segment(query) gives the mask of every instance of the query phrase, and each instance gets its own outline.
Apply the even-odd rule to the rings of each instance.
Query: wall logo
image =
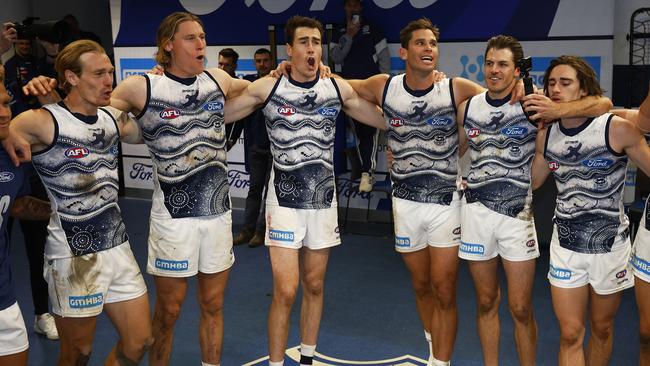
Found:
[[[371,361],[358,361],[338,359],[324,355],[320,353],[316,352],[313,357],[314,365],[331,366],[359,365],[372,366],[427,366],[427,361],[411,355],[406,355],[390,359]],[[299,346],[296,346],[286,350],[286,354],[291,361],[292,359],[291,365],[298,365],[300,358]],[[242,366],[267,366],[269,357],[267,356],[245,364]]]
[[[144,74],[151,70],[156,64],[155,60],[152,58],[123,58],[119,60],[121,74],[121,78],[124,79],[130,76],[135,75],[139,75]]]
[[[129,174],[129,178],[133,179],[145,181],[151,181],[153,178],[153,170],[152,172],[153,165],[146,164],[140,163],[134,163]]]
[[[295,114],[296,113],[296,109],[292,106],[286,105],[282,106],[280,106],[277,111],[280,114],[284,116],[290,116]]]
[[[210,101],[203,105],[202,109],[206,111],[219,111],[223,110],[224,106],[222,102],[214,101]]]
[[[469,79],[474,80],[480,83],[484,81],[485,79],[483,72],[484,57],[483,55],[479,55],[475,57],[475,62],[470,60],[470,57],[467,55],[463,55],[459,58],[463,69],[460,75],[461,77]]]
[[[103,295],[104,294],[100,293],[93,294],[84,296],[69,296],[69,300],[68,302],[70,307],[76,309],[81,309],[94,307],[103,305]]]
[[[178,261],[161,259],[156,257],[154,264],[156,268],[168,271],[183,271],[188,270],[189,266],[188,260]]]
[[[173,108],[166,108],[159,113],[160,117],[164,119],[174,119],[180,117],[181,113],[179,109]]]
[[[14,173],[10,172],[0,172],[0,183],[5,183],[9,182],[13,180],[15,176]]]
[[[65,156],[69,158],[78,159],[82,158],[89,155],[91,153],[90,152],[87,148],[83,147],[75,147],[71,148],[68,148],[65,152]]]
[[[250,176],[248,172],[231,169],[228,172],[229,186],[235,188],[244,189],[250,186]]]
[[[587,159],[582,161],[582,165],[588,168],[596,169],[599,168],[607,168],[611,166],[614,162],[610,159],[599,158],[596,158],[592,159]]]

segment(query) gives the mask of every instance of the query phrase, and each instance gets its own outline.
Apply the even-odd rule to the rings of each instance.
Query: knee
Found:
[[[117,352],[118,360],[123,361],[129,361],[122,364],[128,365],[132,364],[137,365],[145,354],[150,349],[154,342],[154,338],[149,334],[129,340],[129,342],[122,341],[122,347],[118,347]]]
[[[598,321],[590,323],[590,327],[591,335],[597,338],[602,340],[610,338],[613,334],[613,321]]]
[[[422,299],[432,294],[432,289],[431,282],[427,279],[422,279],[412,278],[412,285],[415,295],[417,299]]]
[[[64,364],[69,364],[82,366],[87,365],[90,359],[92,348],[90,344],[85,345],[77,344],[70,344],[66,346],[62,346],[61,351],[60,357]]]
[[[297,286],[292,285],[288,285],[284,285],[276,286],[274,289],[273,300],[277,303],[281,305],[291,307],[295,299],[297,291]]]
[[[509,308],[512,317],[515,322],[527,324],[532,320],[533,314],[532,308],[530,304],[525,303],[521,302],[517,302],[513,303],[510,303]]]
[[[161,302],[159,301],[156,308],[156,318],[166,326],[172,326],[178,318],[180,314],[181,308],[181,303],[174,301],[167,301]]]
[[[450,309],[454,307],[456,303],[456,287],[454,282],[448,282],[446,281],[441,283],[434,283],[434,292],[436,301],[438,305],[442,310],[446,310]]]
[[[481,294],[477,296],[477,306],[479,315],[485,315],[493,313],[498,311],[498,307],[500,296],[498,290],[496,293],[490,294]]]
[[[560,341],[561,345],[565,346],[569,346],[582,345],[583,340],[585,332],[585,325],[577,322],[564,322],[560,324]]]
[[[321,297],[323,293],[324,284],[324,280],[320,279],[322,280],[313,280],[305,281],[303,284],[303,294],[308,297]]]
[[[200,310],[202,315],[216,316],[222,312],[223,306],[223,295],[221,296],[217,296],[201,297],[199,301]]]

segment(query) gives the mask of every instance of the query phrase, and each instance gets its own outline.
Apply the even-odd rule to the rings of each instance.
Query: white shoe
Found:
[[[48,313],[46,313],[36,317],[34,324],[34,331],[39,334],[46,336],[49,340],[55,340],[59,339],[58,331],[56,327],[55,321],[53,316]]]
[[[361,177],[359,187],[359,192],[371,192],[373,187],[373,180],[372,176],[368,173],[364,172]]]

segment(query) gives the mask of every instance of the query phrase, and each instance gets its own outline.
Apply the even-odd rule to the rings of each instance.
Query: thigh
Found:
[[[590,290],[588,285],[572,288],[563,288],[551,285],[551,293],[553,308],[559,323],[561,330],[570,330],[581,329],[585,327],[585,322]]]
[[[427,247],[426,222],[429,219],[423,209],[426,204],[393,197],[392,201],[393,205],[394,229],[395,233],[395,251],[402,253],[406,253],[419,251]]]
[[[106,314],[114,325],[121,339],[127,344],[139,344],[141,340],[150,338],[152,333],[151,326],[151,319],[148,298],[146,293],[136,298],[118,302],[106,304],[105,309]]]
[[[297,287],[299,276],[299,250],[295,249],[276,246],[269,246],[269,252],[273,276],[274,288],[281,286]]]
[[[19,354],[28,349],[28,338],[24,321],[18,304],[17,302],[12,305],[0,311],[0,361],[3,361],[3,356],[19,358]]]
[[[469,271],[474,283],[476,293],[478,294],[479,300],[484,297],[496,297],[499,289],[498,268],[498,259],[497,257],[486,260],[482,260],[478,261],[470,260],[467,263]]]
[[[316,250],[333,247],[341,243],[339,227],[338,226],[338,208],[335,206],[329,208],[313,210],[304,210],[306,230],[303,245],[312,250]]]
[[[467,203],[463,198],[461,210],[461,243],[459,249],[459,257],[471,261],[481,261],[493,259],[498,255],[498,250],[495,235],[495,223],[493,219],[496,213],[483,205],[479,202]]]
[[[650,284],[644,280],[636,277],[635,286],[635,293],[638,310],[639,314],[640,324],[641,328],[646,330],[646,331],[650,330]]]
[[[265,245],[272,247],[280,247],[292,249],[299,249],[303,246],[303,242],[306,232],[306,227],[304,215],[299,214],[305,210],[282,207],[277,205],[266,204],[266,226]]]
[[[56,325],[59,335],[62,349],[70,350],[75,349],[91,349],[96,330],[97,316],[85,317],[62,317],[56,314],[54,316]]]
[[[151,217],[148,244],[148,255],[147,272],[155,276],[180,277],[187,277],[194,276],[198,271],[199,246],[201,241],[200,234],[197,226],[199,222],[194,218],[159,218]]]
[[[424,248],[419,250],[411,252],[402,252],[401,255],[407,268],[411,275],[413,282],[418,283],[426,283],[430,284],[430,280],[431,262],[430,253],[428,248]]]
[[[230,268],[234,264],[235,258],[232,248],[233,246],[231,210],[216,217],[208,217],[198,218],[198,228],[200,240],[199,249],[198,267],[199,273],[209,274],[221,272]]]
[[[330,248],[326,248],[315,250],[308,248],[304,248],[300,250],[300,273],[302,281],[310,285],[320,285],[324,280],[325,275],[329,258]]]
[[[198,296],[201,301],[206,302],[215,303],[220,307],[223,303],[224,295],[229,275],[229,269],[221,272],[209,274],[199,272],[198,276]]]
[[[536,264],[535,258],[521,261],[510,261],[502,258],[502,261],[507,280],[508,292],[508,296],[511,303],[516,304],[531,304],[532,293],[534,284],[534,276]]]
[[[172,277],[154,276],[154,279],[156,291],[156,303],[162,305],[164,307],[169,304],[174,304],[178,305],[182,304],[185,298],[188,284],[187,283],[187,278],[183,277],[178,278],[176,277]]]
[[[609,325],[613,324],[614,318],[618,310],[622,296],[622,292],[618,292],[605,295],[601,295],[597,293],[591,288],[590,295],[590,308],[589,315],[591,323],[595,325]]]
[[[455,287],[457,277],[459,261],[458,250],[458,246],[446,247],[441,247],[443,248],[429,246],[429,252],[431,260],[430,271],[431,278],[437,289],[442,284],[448,284]]]

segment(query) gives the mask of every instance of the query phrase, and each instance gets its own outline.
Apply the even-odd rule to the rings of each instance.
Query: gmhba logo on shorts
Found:
[[[316,352],[313,361],[313,366],[333,366],[354,365],[377,366],[423,366],[427,365],[427,361],[410,355],[406,355],[390,359],[371,361],[362,361],[346,360],[329,357],[320,353]],[[299,350],[299,346],[296,346],[286,351],[288,358],[295,362],[285,362],[285,365],[299,365],[300,355]],[[242,366],[264,366],[268,365],[269,356],[267,356],[245,364]]]

